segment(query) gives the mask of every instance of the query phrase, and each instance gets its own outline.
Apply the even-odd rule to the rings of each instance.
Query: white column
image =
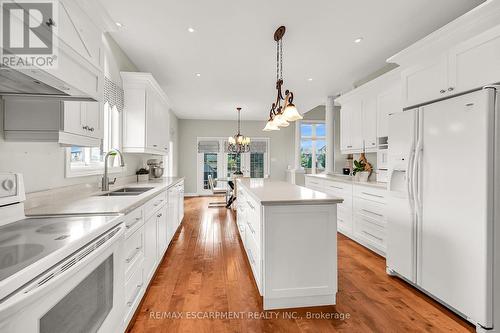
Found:
[[[334,96],[328,96],[327,98],[325,110],[325,116],[326,138],[326,162],[324,174],[333,174],[334,170],[334,133],[335,125],[334,118],[335,120],[334,113],[335,109],[334,104]]]
[[[299,120],[295,122],[295,137],[294,162],[294,169],[295,171],[300,170],[302,170],[301,164],[300,149],[300,129],[301,121]]]

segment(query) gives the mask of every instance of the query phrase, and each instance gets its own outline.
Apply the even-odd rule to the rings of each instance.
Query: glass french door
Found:
[[[214,179],[218,178],[218,153],[204,153],[203,156],[203,190],[210,190],[208,178],[209,180],[209,175]]]
[[[239,166],[242,173],[243,173],[243,177],[258,178],[265,178],[268,174],[267,157],[267,153],[249,152],[250,153],[236,154],[228,153],[224,154],[225,156],[224,174],[228,177],[232,176]]]

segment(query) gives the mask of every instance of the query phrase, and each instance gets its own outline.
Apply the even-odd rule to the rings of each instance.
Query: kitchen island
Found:
[[[342,199],[303,187],[284,182],[265,179],[243,179],[237,179],[237,222],[240,236],[248,258],[259,293],[263,296],[263,310],[287,308],[332,305],[336,303],[337,283],[337,213],[336,206]]]

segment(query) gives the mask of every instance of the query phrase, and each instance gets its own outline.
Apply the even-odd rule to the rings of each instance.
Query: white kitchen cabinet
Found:
[[[342,181],[320,176],[306,175],[306,187],[314,190],[319,191],[344,199],[343,203],[337,204],[337,225],[338,231],[354,240],[360,244],[385,257],[386,249],[386,235],[387,215],[386,211],[387,197],[387,191],[383,188],[362,185],[348,181]]]
[[[169,147],[169,116],[170,108],[168,100],[165,94],[151,74],[147,73],[121,72],[125,97],[124,114],[123,139],[123,148],[124,152],[133,153],[145,153],[161,155],[167,155]]]
[[[454,47],[449,53],[449,86],[454,88],[455,92],[462,92],[477,88],[489,84],[500,82],[500,26],[483,33]]]
[[[372,96],[368,96],[363,100],[362,107],[362,139],[363,141],[362,146],[367,152],[371,152],[376,151],[377,145],[377,101],[376,97]]]
[[[404,106],[409,107],[446,97],[500,81],[500,59],[498,55],[500,51],[500,27],[496,27],[458,44],[443,54],[429,59],[424,62],[410,66],[402,72]]]
[[[168,246],[169,239],[168,238],[168,229],[167,225],[168,211],[168,205],[164,205],[156,214],[157,232],[157,241],[158,239],[157,248],[157,262],[160,263],[166,250]]]
[[[147,282],[152,277],[156,268],[157,264],[157,255],[159,244],[159,229],[157,225],[157,220],[156,216],[152,216],[145,222],[144,229],[145,242],[144,257],[144,274]]]
[[[55,99],[42,99],[30,97],[4,97],[4,133],[6,140],[15,141],[55,141],[64,146],[81,146],[96,147],[100,146],[103,135],[103,110],[99,102],[74,101],[62,101]]]
[[[391,114],[403,111],[402,107],[401,96],[401,85],[399,81],[398,83],[389,88],[382,92],[377,96],[377,137],[388,137],[388,120],[389,114]]]
[[[177,185],[178,199],[178,221],[179,226],[184,217],[184,181],[182,181]]]
[[[361,151],[363,148],[362,118],[363,120],[362,111],[362,100],[358,99],[354,99],[348,101],[342,105],[340,118],[341,126],[341,151]]]
[[[403,94],[404,106],[410,106],[445,97],[448,90],[448,60],[446,56],[442,56],[429,60],[424,63],[407,69],[402,72]]]

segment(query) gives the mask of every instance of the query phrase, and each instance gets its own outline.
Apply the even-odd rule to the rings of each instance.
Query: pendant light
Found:
[[[251,141],[249,137],[246,137],[240,134],[240,117],[241,107],[238,107],[237,110],[238,114],[237,121],[237,133],[233,136],[228,138],[228,144],[227,148],[228,152],[233,153],[239,154],[240,153],[245,153],[250,151],[250,143]]]
[[[294,94],[290,91],[286,90],[284,96],[282,92],[283,80],[283,39],[286,29],[283,25],[274,32],[274,40],[276,41],[277,49],[277,66],[276,75],[277,79],[276,84],[277,95],[276,100],[273,104],[269,113],[269,118],[263,131],[268,131],[279,130],[280,128],[289,126],[289,122],[299,120],[303,118],[293,103]]]

